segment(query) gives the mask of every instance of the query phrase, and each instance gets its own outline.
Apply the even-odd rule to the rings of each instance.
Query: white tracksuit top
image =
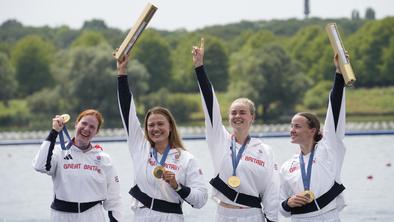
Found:
[[[279,179],[277,165],[274,159],[273,151],[268,145],[263,143],[260,139],[255,138],[251,138],[242,156],[236,171],[236,175],[240,178],[241,182],[240,186],[232,189],[238,192],[254,196],[256,197],[261,196],[262,200],[263,211],[266,217],[272,221],[278,221],[278,213]],[[195,69],[197,76],[204,110],[206,131],[206,138],[211,155],[215,172],[214,177],[218,175],[227,185],[227,180],[233,173],[231,146],[231,135],[227,130],[222,123],[222,119],[220,111],[220,107],[213,88],[207,77],[203,65]],[[215,199],[230,204],[238,206],[244,206],[233,202],[226,197],[214,188],[212,194]],[[237,153],[243,144],[236,144]]]
[[[312,171],[310,185],[310,190],[314,193],[316,199],[328,191],[333,185],[335,181],[342,185],[341,176],[341,170],[345,153],[345,146],[343,141],[345,133],[345,95],[342,75],[337,73],[334,87],[329,97],[329,103],[323,130],[323,138],[317,144],[312,165]],[[280,195],[280,203],[297,193],[304,191],[303,182],[301,174],[299,159],[299,154],[295,154],[292,158],[288,160],[281,166],[280,173],[281,178]],[[287,217],[301,218],[306,217],[316,216],[335,209],[342,210],[345,205],[342,191],[342,193],[322,209],[317,211],[304,214],[299,214],[291,215],[290,212],[284,210],[281,204],[280,209],[281,214]],[[310,154],[304,155],[305,168],[307,168]],[[336,94],[340,96],[333,96],[334,89]],[[335,104],[336,108],[333,108],[333,103]],[[334,113],[336,113],[337,118],[334,117]]]
[[[207,190],[207,186],[204,180],[201,169],[193,156],[190,152],[177,148],[172,148],[168,154],[165,164],[165,169],[174,172],[177,183],[190,188],[190,193],[184,200],[168,183],[161,179],[157,179],[153,174],[153,170],[158,164],[152,154],[152,149],[149,142],[145,137],[139,121],[137,117],[134,101],[129,89],[127,80],[127,76],[118,76],[118,97],[120,112],[124,127],[127,133],[127,142],[131,157],[134,170],[133,176],[134,180],[133,187],[136,183],[141,190],[152,198],[159,199],[174,203],[179,203],[185,201],[195,208],[201,208],[206,204],[208,197]],[[142,207],[144,205],[134,198],[132,208]],[[157,153],[158,162],[162,157],[161,153]]]
[[[102,200],[104,209],[108,211],[112,211],[113,216],[119,220],[121,216],[121,201],[119,181],[118,175],[112,163],[109,155],[105,153],[99,145],[94,145],[92,149],[84,153],[82,150],[73,145],[66,151],[62,150],[59,145],[54,145],[57,136],[57,132],[52,130],[48,138],[52,138],[43,142],[33,161],[33,166],[35,170],[52,176],[54,195],[57,199],[72,202],[90,202]]]

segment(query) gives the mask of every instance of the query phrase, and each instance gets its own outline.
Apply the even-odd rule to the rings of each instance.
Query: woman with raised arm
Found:
[[[192,52],[195,69],[201,94],[205,118],[206,132],[206,138],[208,143],[208,147],[212,157],[214,167],[215,177],[209,182],[213,187],[212,195],[218,203],[215,220],[219,222],[226,221],[249,222],[274,221],[278,221],[278,193],[279,185],[277,167],[274,161],[273,153],[271,148],[259,139],[250,137],[250,128],[255,119],[255,107],[253,102],[246,98],[239,98],[232,102],[229,112],[229,122],[233,132],[228,132],[222,123],[219,104],[215,95],[213,87],[206,74],[203,66],[204,48],[204,39],[201,39],[200,47],[193,47]]]
[[[183,221],[182,204],[185,201],[195,208],[201,208],[206,204],[208,195],[201,169],[191,153],[185,150],[179,134],[177,128],[175,120],[169,110],[162,107],[155,107],[149,110],[146,114],[144,122],[144,130],[142,130],[137,115],[133,97],[129,89],[127,75],[126,73],[127,69],[128,57],[125,56],[117,62],[118,72],[118,99],[122,121],[127,134],[127,141],[134,168],[134,185],[129,192],[134,199],[133,208],[135,215],[135,221],[164,221],[172,222]]]
[[[316,115],[305,112],[295,114],[291,121],[291,143],[299,144],[300,149],[300,153],[295,155],[283,164],[280,171],[281,180],[280,197],[280,212],[287,217],[291,217],[292,221],[336,222],[340,220],[339,215],[339,211],[343,209],[345,205],[343,196],[341,193],[345,189],[341,181],[341,170],[345,153],[345,147],[343,142],[345,131],[345,103],[344,80],[339,68],[338,59],[338,55],[335,55],[334,62],[336,69],[334,84],[329,96],[329,101],[328,108],[324,125],[323,136],[320,131],[320,123]]]
[[[52,129],[35,157],[33,161],[33,166],[36,171],[52,176],[54,194],[54,198],[51,207],[50,221],[55,222],[103,222],[107,221],[103,210],[108,210],[109,222],[116,222],[121,220],[121,201],[119,181],[118,175],[112,163],[110,156],[104,152],[102,147],[98,145],[92,145],[91,141],[97,134],[104,120],[100,112],[91,108],[80,113],[75,123],[75,137],[71,139],[65,145],[63,137],[63,130],[68,135],[65,127],[65,123],[69,118],[56,115],[52,120]],[[55,145],[58,135],[60,138],[60,145]]]

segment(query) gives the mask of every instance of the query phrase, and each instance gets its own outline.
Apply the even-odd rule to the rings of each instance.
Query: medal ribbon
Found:
[[[299,156],[299,158],[301,171],[302,181],[303,179],[304,190],[309,190],[310,188],[310,182],[311,178],[312,166],[314,155],[315,148],[313,148],[310,155],[309,162],[308,160],[307,172],[305,172],[305,166],[302,151]]]
[[[71,147],[72,143],[72,141],[71,137],[70,137],[67,129],[65,125],[62,130],[59,133],[60,147],[61,145],[62,150],[67,150]],[[66,136],[69,142],[67,145],[66,147],[64,138],[63,133],[63,131]]]
[[[236,151],[235,138],[236,137],[232,136],[231,147],[230,147],[232,154],[232,158],[233,172],[233,176],[237,175],[236,174],[236,169],[239,163],[243,153],[247,145],[250,140],[250,137],[249,134],[244,143],[239,150],[238,154],[236,154]]]
[[[156,163],[157,163],[162,166],[164,166],[165,162],[165,161],[170,150],[170,145],[168,144],[164,152],[160,161],[159,163],[157,155],[157,150],[154,148],[152,148],[152,152],[154,157],[156,161]]]

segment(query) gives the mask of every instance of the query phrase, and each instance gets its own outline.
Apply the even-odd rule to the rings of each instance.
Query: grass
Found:
[[[382,121],[394,121],[394,86],[390,87],[365,89],[366,88],[347,88],[346,96],[347,120],[351,122]],[[31,117],[29,113],[26,100],[11,100],[8,106],[5,106],[3,102],[0,101],[0,131],[19,130],[25,130]],[[192,93],[190,94],[182,94],[186,98],[194,101],[199,104],[198,111],[191,114],[191,121],[184,123],[177,123],[181,125],[198,126],[203,125],[204,115],[202,110],[200,94],[198,93]],[[223,121],[226,123],[228,114],[228,109],[231,103],[231,101],[225,93],[216,93],[217,96],[220,103]],[[301,104],[297,106],[296,111],[310,111],[318,114],[322,119],[326,112],[326,106],[315,110],[308,110]]]

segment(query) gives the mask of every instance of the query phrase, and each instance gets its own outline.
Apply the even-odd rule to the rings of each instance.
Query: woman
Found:
[[[206,136],[209,148],[214,164],[215,178],[210,181],[211,185],[214,187],[213,192],[214,199],[218,201],[218,206],[216,214],[216,221],[250,221],[254,222],[267,221],[278,221],[278,178],[276,166],[271,148],[260,140],[255,138],[251,138],[249,134],[250,128],[255,118],[255,107],[251,100],[244,98],[240,98],[233,101],[230,107],[229,120],[233,133],[229,133],[223,125],[219,105],[212,86],[204,70],[203,62],[204,52],[204,39],[201,39],[201,43],[200,47],[192,47],[193,60],[202,98],[206,129]]]
[[[291,216],[292,221],[325,221],[329,222],[340,221],[339,216],[339,211],[345,206],[343,197],[340,193],[345,189],[341,182],[340,175],[345,152],[345,148],[343,140],[345,131],[345,104],[344,81],[343,77],[339,69],[338,58],[338,54],[334,58],[334,62],[336,69],[334,84],[329,97],[329,104],[324,125],[323,136],[320,132],[320,124],[318,119],[314,114],[308,113],[298,113],[292,118],[290,135],[292,143],[299,144],[300,149],[300,153],[294,156],[283,164],[280,171],[281,179],[281,184],[280,193],[281,203],[280,212],[287,217]]]
[[[134,171],[134,185],[129,192],[135,200],[132,207],[135,213],[135,221],[183,221],[182,204],[185,201],[195,208],[200,208],[204,206],[207,201],[207,191],[202,174],[201,170],[191,153],[185,150],[177,130],[177,126],[173,117],[167,109],[160,107],[154,107],[147,112],[144,123],[144,131],[141,130],[140,123],[137,117],[136,110],[132,94],[130,92],[126,73],[128,60],[128,56],[124,56],[121,60],[117,62],[118,72],[118,98],[121,116],[126,131],[129,150],[133,161]]]
[[[111,222],[119,221],[121,217],[121,201],[118,175],[112,163],[110,156],[104,152],[102,148],[98,145],[92,145],[91,141],[97,134],[104,120],[100,112],[92,109],[88,109],[80,113],[75,123],[75,137],[65,147],[61,139],[62,146],[55,145],[57,136],[62,134],[66,120],[61,116],[57,116],[52,119],[52,129],[32,162],[35,170],[52,176],[54,193],[54,199],[51,205],[51,213],[50,220],[56,222],[60,221],[65,222],[105,222],[106,220],[103,208],[108,211],[108,216]]]

